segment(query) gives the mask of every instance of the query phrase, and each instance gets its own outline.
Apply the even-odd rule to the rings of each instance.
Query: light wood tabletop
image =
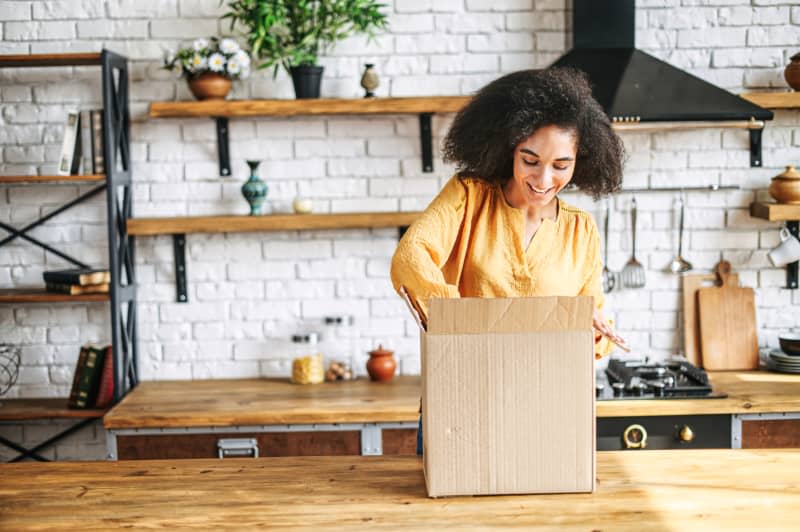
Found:
[[[29,463],[0,465],[0,530],[78,530],[124,528],[176,530],[186,528],[206,529],[385,530],[487,529],[492,528],[591,530],[795,530],[800,519],[799,450],[676,450],[639,452],[631,451],[600,452],[597,457],[597,488],[593,494],[491,496],[432,499],[427,497],[419,457],[309,457],[207,460]]]
[[[355,381],[302,386],[278,379],[210,380],[190,381],[161,381],[143,382],[103,418],[106,429],[228,426],[282,424],[404,422],[417,421],[421,388],[419,376],[402,376],[388,383],[375,383],[363,378]],[[728,393],[728,398],[721,399],[644,400],[600,401],[595,404],[597,417],[792,412],[800,412],[800,376],[755,371],[745,372],[713,372],[709,374],[716,390]]]

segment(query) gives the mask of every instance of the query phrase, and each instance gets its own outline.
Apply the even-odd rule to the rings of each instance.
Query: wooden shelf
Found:
[[[755,202],[750,205],[750,213],[752,217],[758,218],[771,221],[793,221],[800,220],[800,204],[781,204],[770,202]]]
[[[16,184],[55,183],[67,183],[96,182],[105,181],[106,177],[105,174],[88,174],[84,175],[59,175],[27,176],[23,175],[19,176],[0,176],[0,184]]]
[[[23,289],[0,289],[0,303],[47,303],[70,302],[89,302],[108,301],[110,298],[109,294],[95,294],[73,295],[63,294],[48,292],[43,289],[29,288]]]
[[[150,117],[224,117],[269,116],[381,114],[400,114],[439,113],[457,112],[470,100],[471,96],[447,96],[439,97],[430,97],[335,99],[282,99],[260,100],[198,101],[158,102],[150,103]]]
[[[149,235],[203,233],[249,232],[266,231],[307,230],[399,227],[408,226],[420,216],[421,212],[378,212],[374,213],[310,214],[285,214],[254,216],[213,216],[191,217],[139,218],[127,220],[128,235]]]
[[[740,97],[762,107],[769,109],[800,109],[800,92],[786,91],[782,92],[756,92],[740,94]]]
[[[56,418],[100,418],[110,409],[68,409],[66,398],[42,398],[20,399],[8,399],[0,398],[0,421],[25,420]]]
[[[7,55],[0,55],[0,67],[47,67],[70,66],[101,65],[101,53],[65,53],[63,54],[29,54]]]

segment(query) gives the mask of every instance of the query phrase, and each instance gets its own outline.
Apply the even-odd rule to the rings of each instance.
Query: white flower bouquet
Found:
[[[228,79],[244,79],[250,74],[251,64],[250,57],[233,38],[225,38],[212,37],[208,39],[200,38],[195,40],[191,46],[181,48],[176,52],[169,52],[165,54],[163,68],[173,71],[179,77],[184,77],[190,80],[208,72],[218,74]]]

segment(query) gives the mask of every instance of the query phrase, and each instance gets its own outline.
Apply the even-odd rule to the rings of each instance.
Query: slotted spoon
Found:
[[[640,288],[644,287],[646,282],[645,275],[645,270],[642,264],[636,258],[636,233],[637,211],[637,206],[635,196],[631,202],[632,243],[632,256],[625,265],[620,275],[622,283],[626,288]]]

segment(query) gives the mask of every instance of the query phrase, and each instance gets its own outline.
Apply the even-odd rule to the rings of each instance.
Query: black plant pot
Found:
[[[291,74],[297,99],[319,98],[321,81],[324,67],[312,65],[302,65],[289,68]]]

